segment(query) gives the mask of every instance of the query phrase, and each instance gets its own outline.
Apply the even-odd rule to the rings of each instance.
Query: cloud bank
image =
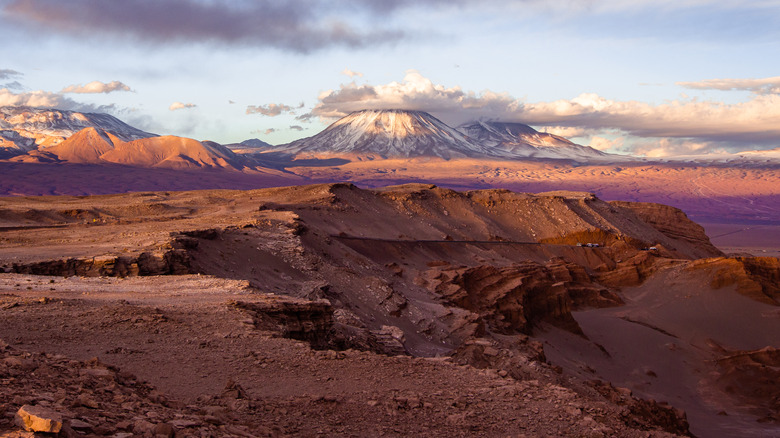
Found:
[[[116,91],[131,91],[130,87],[119,81],[113,81],[108,83],[104,83],[99,81],[94,81],[84,85],[71,85],[63,89],[60,93],[92,94],[109,93]]]
[[[750,91],[759,94],[780,94],[780,76],[767,78],[757,79],[713,79],[696,82],[677,82],[676,85],[691,89],[707,89],[727,91]]]
[[[14,93],[6,87],[0,90],[0,106],[19,106],[42,107],[56,107],[71,106],[76,103],[64,97],[60,94],[56,93],[47,92],[39,90],[30,92]]]
[[[374,26],[369,30],[362,29],[360,25],[345,21],[346,12],[356,9],[360,12],[376,10],[381,2],[370,2],[366,5],[335,0],[312,2],[305,0],[263,0],[220,2],[193,0],[123,0],[119,2],[99,0],[10,0],[2,10],[18,22],[57,32],[80,36],[98,33],[141,40],[156,43],[173,43],[204,42],[280,48],[304,53],[333,46],[362,47],[395,41],[403,37],[403,33],[395,30],[387,30]],[[391,0],[389,8],[394,10],[396,6]]]
[[[780,94],[775,91],[776,78],[739,80],[713,80],[696,83],[684,82],[682,86],[756,91],[748,100],[732,104],[716,101],[701,101],[694,99],[673,100],[657,105],[636,101],[621,101],[608,99],[593,93],[585,93],[571,99],[546,102],[525,102],[505,94],[487,90],[478,93],[433,83],[416,71],[410,69],[402,82],[393,82],[383,85],[357,85],[353,82],[322,93],[312,113],[324,119],[333,119],[361,109],[399,109],[427,111],[453,125],[476,119],[520,122],[540,127],[548,127],[559,132],[594,138],[594,147],[636,153],[652,153],[659,157],[665,150],[669,153],[704,153],[719,150],[735,151],[758,148],[777,147],[780,143]],[[614,132],[634,138],[617,141],[598,135],[603,132]],[[652,139],[654,146],[650,147],[639,139]],[[666,139],[662,143],[655,139]]]

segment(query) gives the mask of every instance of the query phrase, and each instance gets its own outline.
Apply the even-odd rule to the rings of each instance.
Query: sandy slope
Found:
[[[572,372],[587,375],[592,372],[621,386],[626,386],[641,396],[663,400],[686,410],[692,425],[692,432],[698,436],[771,436],[778,426],[756,422],[755,417],[773,413],[772,403],[747,403],[734,398],[724,398],[717,388],[724,387],[718,382],[726,371],[717,365],[717,360],[725,355],[723,351],[758,350],[768,346],[777,346],[780,315],[777,306],[767,305],[737,294],[733,288],[712,289],[709,284],[712,273],[707,271],[692,271],[686,264],[663,269],[641,286],[623,289],[621,296],[626,300],[626,305],[618,308],[587,310],[573,314],[589,339],[581,339],[553,329],[540,336],[548,341],[548,358]],[[730,391],[755,391],[754,387]]]

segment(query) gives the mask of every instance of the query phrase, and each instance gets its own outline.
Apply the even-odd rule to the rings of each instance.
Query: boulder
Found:
[[[41,406],[23,405],[17,412],[16,417],[16,421],[18,425],[28,431],[35,432],[59,433],[62,428],[63,422],[62,415],[55,411]]]

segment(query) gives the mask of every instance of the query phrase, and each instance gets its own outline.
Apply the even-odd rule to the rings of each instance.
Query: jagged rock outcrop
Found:
[[[434,292],[446,301],[480,315],[493,331],[504,333],[531,333],[535,322],[544,320],[565,328],[576,333],[582,332],[570,313],[574,308],[613,306],[623,304],[621,299],[603,287],[593,284],[584,269],[559,259],[551,261],[547,266],[529,261],[504,267],[485,265],[467,268],[434,268],[425,273]]]
[[[71,258],[29,263],[14,263],[10,268],[10,272],[27,274],[70,277],[68,276],[99,277],[103,276],[114,277],[161,275],[180,275],[193,273],[190,267],[189,256],[185,251],[174,249],[161,253],[154,253],[144,252],[135,257],[115,256],[100,256],[89,258]]]
[[[677,208],[661,204],[654,203],[611,201],[609,204],[630,210],[642,220],[681,245],[690,253],[698,258],[723,256],[724,254],[711,243],[702,226],[690,220],[684,212]]]
[[[326,300],[318,300],[314,301],[297,299],[289,297],[268,296],[264,299],[250,302],[246,301],[236,301],[229,304],[243,310],[250,316],[255,327],[261,330],[277,332],[286,337],[309,342],[315,348],[325,348],[329,343],[329,338],[334,322],[332,305]]]
[[[671,264],[670,260],[659,256],[656,251],[643,251],[637,253],[629,258],[618,262],[605,264],[598,266],[594,276],[599,283],[609,287],[624,287],[635,286],[640,284],[660,268]]]
[[[711,282],[712,288],[720,288],[736,284],[738,292],[753,299],[773,305],[780,305],[780,259],[769,257],[737,257],[735,258],[714,258],[694,261],[690,268],[694,270],[710,270],[714,271]]]
[[[665,403],[655,401],[636,398],[628,388],[618,388],[607,382],[593,380],[592,385],[600,394],[614,403],[627,408],[622,414],[626,424],[635,427],[640,427],[652,424],[661,426],[666,432],[682,435],[690,436],[689,425],[686,413]]]

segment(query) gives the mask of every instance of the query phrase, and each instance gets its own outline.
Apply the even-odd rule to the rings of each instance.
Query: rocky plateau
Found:
[[[532,194],[499,189],[458,191],[429,184],[409,184],[371,189],[340,183],[247,190],[163,191],[93,196],[13,197],[0,199],[0,374],[0,434],[20,437],[58,429],[59,436],[366,436],[438,435],[467,436],[770,436],[779,429],[777,387],[780,259],[769,257],[729,257],[711,243],[703,228],[676,208],[651,203],[607,202],[589,192],[557,191]]]

